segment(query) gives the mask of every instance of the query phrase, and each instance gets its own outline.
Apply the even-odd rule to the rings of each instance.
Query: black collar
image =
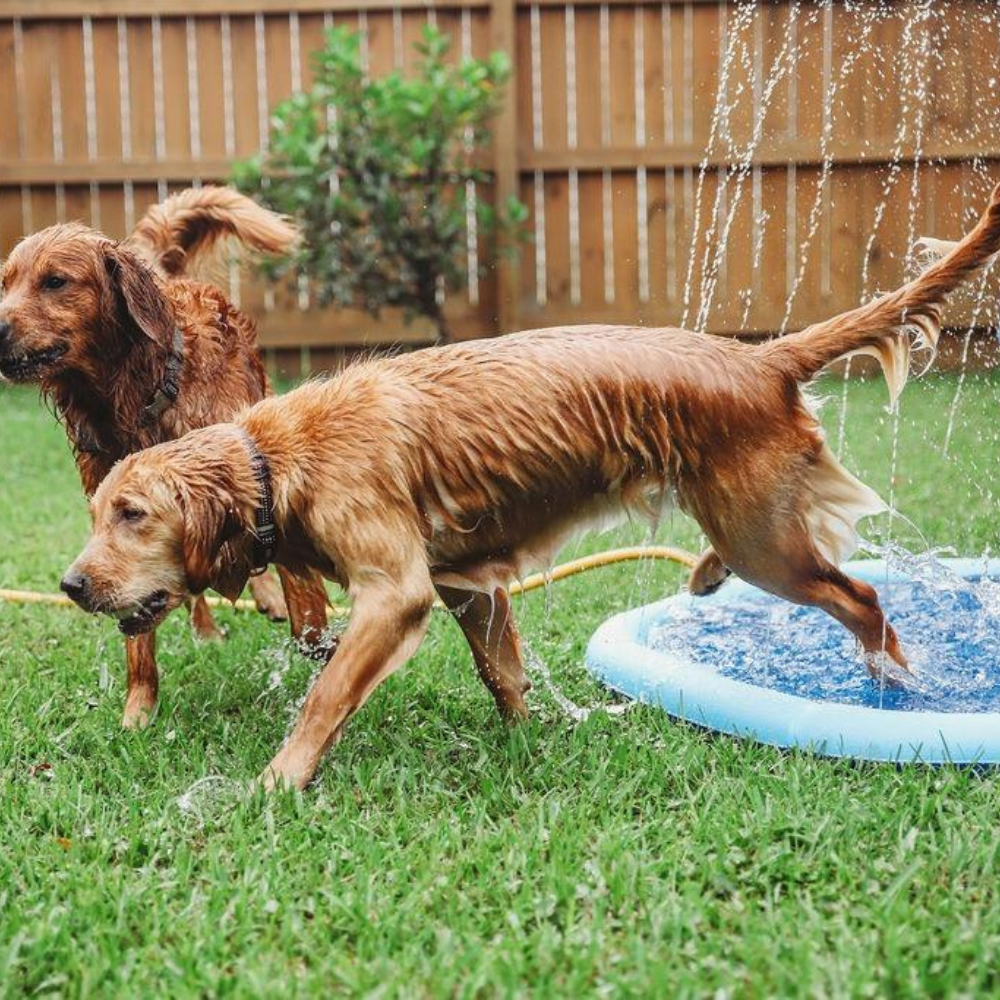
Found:
[[[167,358],[166,367],[162,382],[155,391],[150,401],[143,410],[143,421],[148,424],[153,422],[166,410],[176,402],[180,387],[180,374],[183,363],[183,335],[179,326],[174,327],[172,346]]]
[[[255,524],[253,534],[252,564],[251,575],[257,575],[265,571],[273,558],[276,544],[276,526],[274,520],[274,507],[271,486],[270,466],[267,459],[259,449],[251,436],[244,429],[242,433],[250,456],[251,467],[258,487],[258,500],[255,512]]]

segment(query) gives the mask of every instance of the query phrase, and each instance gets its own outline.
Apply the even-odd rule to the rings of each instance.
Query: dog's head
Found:
[[[55,226],[30,236],[17,245],[0,270],[0,375],[14,382],[44,382],[64,371],[95,375],[127,352],[134,337],[148,337],[167,350],[173,340],[173,311],[149,269],[129,251],[91,229],[76,223]]]
[[[233,494],[229,475],[232,448],[212,449],[210,438],[223,428],[214,427],[127,457],[109,473],[91,500],[92,537],[64,576],[60,587],[85,611],[115,616],[123,633],[132,635],[150,631],[190,595],[200,593],[210,586],[234,601],[242,590],[251,570],[251,539],[245,528],[252,499],[239,502]],[[189,441],[197,436],[206,442]]]

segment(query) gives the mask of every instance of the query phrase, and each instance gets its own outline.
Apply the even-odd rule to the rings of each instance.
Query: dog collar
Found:
[[[267,459],[259,449],[251,436],[244,429],[242,432],[250,457],[252,471],[258,487],[258,500],[255,513],[251,575],[258,575],[266,570],[273,557],[276,544],[276,527],[274,519],[274,507],[271,486],[270,466]]]
[[[162,382],[157,388],[143,412],[145,422],[150,423],[158,418],[163,412],[176,403],[179,394],[180,384],[180,374],[183,363],[183,334],[179,327],[175,326],[173,336],[172,346],[167,358],[166,367]]]

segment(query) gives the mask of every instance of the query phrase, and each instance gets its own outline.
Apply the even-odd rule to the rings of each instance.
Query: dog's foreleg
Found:
[[[270,621],[279,622],[287,620],[289,616],[289,610],[282,592],[270,572],[266,571],[258,575],[250,577],[248,584],[252,596],[258,611],[267,616]]]
[[[330,660],[309,692],[294,731],[259,779],[267,791],[285,785],[304,788],[311,778],[323,754],[339,737],[348,718],[361,707],[379,684],[413,655],[425,634],[434,598],[434,590],[428,578],[414,586],[406,587],[383,580],[353,591],[354,602],[349,623],[336,653]]]
[[[187,601],[192,629],[199,640],[211,642],[221,642],[224,638],[224,633],[216,624],[210,609],[203,595],[198,595]]]
[[[717,591],[732,573],[724,564],[713,548],[709,548],[704,552],[691,572],[688,583],[689,592],[696,596],[706,596]]]
[[[524,697],[531,685],[525,674],[521,653],[520,642],[507,590],[497,588],[492,598],[487,594],[440,586],[436,588],[442,600],[452,613],[468,641],[480,677],[493,696],[502,717],[510,721],[527,718],[528,712]]]
[[[155,632],[126,638],[127,680],[128,689],[122,724],[124,728],[135,729],[144,728],[151,719],[157,702],[158,688],[158,673],[155,657]]]
[[[328,599],[322,578],[313,570],[301,570],[294,573],[283,567],[277,566],[278,573],[284,593],[292,634],[305,654],[311,658],[323,662],[329,659],[337,647],[338,637],[329,635],[327,631],[327,611]]]

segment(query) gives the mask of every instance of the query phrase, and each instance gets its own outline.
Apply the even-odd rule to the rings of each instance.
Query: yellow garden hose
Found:
[[[669,546],[635,546],[609,550],[582,557],[557,566],[547,573],[535,573],[511,585],[509,592],[513,595],[526,593],[575,575],[605,566],[632,561],[662,560],[675,562],[692,568],[698,558],[685,550]],[[0,601],[18,604],[40,604],[70,607],[73,603],[65,595],[59,594],[0,588]],[[231,605],[242,610],[256,610],[253,600],[242,599]],[[206,600],[210,606],[230,605],[230,602],[221,597],[209,596]],[[349,608],[333,606],[335,614],[348,614]]]
[[[557,566],[547,573],[537,573],[529,576],[521,583],[516,582],[508,589],[512,595],[529,592],[554,582],[594,569],[618,563],[633,561],[660,560],[673,561],[693,569],[698,557],[682,549],[669,546],[635,546],[608,550],[579,558]]]

